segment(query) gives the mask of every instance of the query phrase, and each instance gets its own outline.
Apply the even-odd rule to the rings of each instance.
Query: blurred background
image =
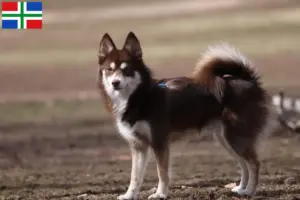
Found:
[[[0,181],[6,186],[0,190],[4,196],[17,195],[32,195],[37,199],[41,193],[49,196],[54,195],[55,199],[63,198],[68,193],[70,198],[77,194],[72,184],[86,181],[89,192],[82,188],[83,195],[97,195],[122,192],[127,184],[127,178],[120,189],[110,186],[100,189],[96,186],[113,178],[104,176],[107,166],[111,166],[112,171],[121,173],[119,181],[123,180],[122,175],[128,178],[130,158],[125,144],[116,133],[109,116],[104,110],[96,85],[98,63],[97,56],[100,39],[106,31],[111,35],[117,46],[121,48],[129,31],[133,31],[139,38],[143,49],[145,62],[153,70],[156,77],[168,77],[189,75],[200,55],[210,45],[226,42],[231,44],[247,55],[262,75],[263,84],[272,95],[284,90],[289,97],[300,97],[300,55],[300,2],[296,0],[255,0],[251,1],[239,0],[131,0],[122,1],[101,0],[43,0],[43,30],[0,30],[0,148],[1,152],[0,167],[11,175],[1,176]],[[122,161],[126,164],[121,170],[128,169],[122,174],[117,164]],[[40,169],[46,177],[37,174],[31,169]],[[278,145],[286,144],[286,140],[279,140]],[[202,160],[211,160],[206,153]],[[86,171],[93,174],[93,178],[86,176]],[[56,188],[52,182],[63,184]],[[59,175],[55,181],[49,177]],[[299,163],[298,153],[295,164]],[[65,187],[72,188],[66,193]],[[291,147],[287,152],[295,152]],[[267,157],[273,155],[271,149]],[[40,188],[45,182],[47,186]],[[229,159],[229,164],[235,164]],[[108,194],[104,199],[110,199]],[[155,178],[155,169],[152,174]],[[223,157],[222,153],[218,156]]]

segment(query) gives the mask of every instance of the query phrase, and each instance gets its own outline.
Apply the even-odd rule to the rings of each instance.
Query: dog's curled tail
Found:
[[[210,46],[207,51],[203,54],[199,60],[193,73],[192,74],[192,78],[195,83],[203,85],[207,90],[215,95],[217,99],[221,101],[222,97],[223,97],[227,78],[232,78],[251,82],[253,84],[259,84],[259,77],[250,63],[249,60],[236,49],[226,44],[221,44],[223,45]]]

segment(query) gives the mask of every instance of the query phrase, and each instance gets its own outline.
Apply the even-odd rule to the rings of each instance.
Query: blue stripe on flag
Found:
[[[2,29],[18,29],[18,20],[4,20],[3,18],[2,23]]]
[[[27,2],[27,11],[42,11],[42,2]]]

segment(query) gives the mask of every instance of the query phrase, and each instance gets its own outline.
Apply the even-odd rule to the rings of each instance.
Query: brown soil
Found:
[[[44,126],[29,125],[25,126],[1,127],[1,160],[0,189],[1,199],[116,199],[117,195],[124,192],[129,182],[131,161],[127,144],[117,137],[114,130],[109,122],[94,121],[96,122],[79,122],[71,124]],[[216,143],[212,141],[201,141],[193,139],[193,140],[175,144],[173,151],[173,180],[170,192],[170,199],[246,199],[234,196],[224,185],[233,182],[237,182],[239,178],[239,169],[237,163]],[[273,138],[263,144],[264,150],[261,155],[262,161],[261,182],[257,195],[254,199],[279,199],[290,200],[300,198],[300,185],[299,168],[300,158],[299,145],[295,136],[288,138]],[[157,177],[155,163],[152,156],[140,197],[144,200],[151,193],[151,189],[157,185]]]

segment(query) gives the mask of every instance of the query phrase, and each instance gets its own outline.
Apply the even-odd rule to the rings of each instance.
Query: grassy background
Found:
[[[153,70],[156,76],[161,77],[188,75],[194,66],[201,52],[205,50],[208,45],[226,42],[235,46],[248,56],[259,69],[263,77],[264,84],[270,91],[275,92],[281,89],[286,89],[292,95],[299,95],[299,89],[300,61],[299,57],[300,39],[300,3],[293,1],[286,2],[277,0],[253,1],[249,2],[236,0],[225,1],[217,0],[210,1],[204,0],[183,2],[178,0],[154,1],[128,1],[88,0],[84,1],[76,0],[44,0],[44,25],[42,30],[35,31],[29,30],[1,30],[0,35],[0,106],[0,123],[4,124],[9,123],[68,121],[89,118],[108,118],[103,110],[96,87],[97,63],[97,50],[99,41],[105,32],[110,33],[118,47],[122,46],[127,33],[132,30],[138,35],[143,48],[145,61]]]

